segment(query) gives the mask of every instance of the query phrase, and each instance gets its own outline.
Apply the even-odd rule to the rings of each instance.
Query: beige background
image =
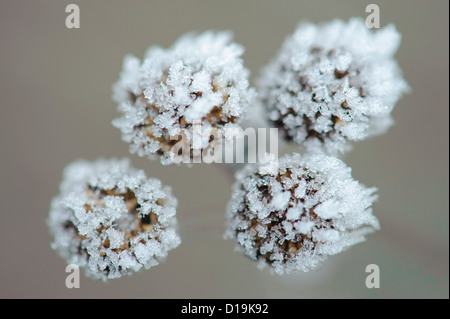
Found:
[[[448,226],[449,101],[448,91],[448,1],[370,1],[380,4],[382,26],[393,21],[404,36],[397,58],[414,92],[400,101],[393,113],[397,123],[386,135],[358,144],[345,160],[353,169],[353,175],[366,185],[378,187],[380,198],[374,207],[374,213],[380,218],[383,229],[361,244],[334,258],[319,272],[279,278],[258,270],[253,263],[233,250],[233,243],[222,240],[225,205],[230,195],[230,178],[220,166],[203,165],[192,168],[167,167],[130,155],[134,165],[172,186],[179,201],[179,221],[184,244],[170,253],[165,263],[153,269],[105,284],[81,277],[81,289],[65,289],[65,263],[49,248],[50,238],[45,223],[51,197],[57,193],[62,169],[76,158],[118,157],[129,156],[127,145],[121,141],[119,131],[109,124],[118,115],[111,99],[111,85],[118,77],[123,56],[129,52],[141,57],[148,45],[157,44],[167,47],[182,34],[190,30],[229,29],[235,31],[235,40],[248,48],[243,58],[254,79],[263,65],[275,54],[286,35],[292,32],[299,21],[306,19],[315,22],[365,15],[365,1],[271,1],[267,0],[177,1],[74,1],[81,9],[81,29],[68,31],[65,26],[65,7],[70,1],[1,0],[0,8],[0,298],[30,297],[55,297],[220,298],[397,298],[448,297]],[[365,266],[372,263],[379,265],[381,272],[381,289],[368,290],[365,286]]]

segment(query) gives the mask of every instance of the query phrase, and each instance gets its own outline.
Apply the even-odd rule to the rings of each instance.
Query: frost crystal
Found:
[[[68,264],[74,264],[85,268],[86,276],[103,280],[118,278],[124,275],[129,275],[143,268],[147,269],[156,265],[167,256],[169,250],[177,247],[181,241],[176,232],[176,212],[177,200],[172,196],[170,187],[162,186],[158,179],[148,179],[143,171],[131,168],[128,160],[105,160],[101,159],[92,163],[84,161],[76,161],[65,168],[63,180],[60,186],[60,194],[53,199],[47,223],[54,240],[51,245]]]
[[[379,229],[379,222],[372,214],[371,206],[376,197],[374,188],[367,188],[361,185],[351,177],[351,169],[338,159],[322,155],[316,155],[304,158],[295,153],[280,158],[277,173],[262,173],[256,165],[249,165],[236,174],[237,181],[233,187],[233,195],[228,205],[226,239],[235,239],[237,249],[253,260],[257,261],[260,268],[268,265],[278,274],[288,273],[296,270],[309,271],[320,265],[328,256],[336,254],[355,244],[365,240],[365,235]]]
[[[214,33],[210,31],[202,34],[188,34],[180,38],[170,48],[150,47],[142,61],[131,55],[125,57],[120,78],[113,88],[113,98],[118,104],[118,109],[123,115],[113,121],[113,125],[121,130],[123,140],[130,143],[130,152],[152,159],[159,156],[163,164],[171,164],[170,149],[183,138],[192,136],[193,124],[198,123],[202,131],[212,130],[213,134],[227,138],[225,128],[236,128],[246,113],[247,108],[255,96],[254,90],[249,88],[249,72],[243,65],[241,56],[244,51],[243,47],[231,41],[232,34],[228,32]],[[210,141],[206,139],[199,145],[191,147],[201,151]]]
[[[286,140],[302,145],[309,151],[328,153],[334,155],[350,150],[349,141],[362,140],[370,136],[384,133],[393,122],[390,114],[396,103],[409,89],[393,56],[397,50],[401,37],[394,26],[390,25],[375,32],[369,30],[362,19],[354,18],[347,23],[338,20],[319,26],[308,23],[301,23],[294,34],[286,39],[279,54],[263,71],[258,83],[261,102],[267,108],[269,120],[274,126],[280,128]]]

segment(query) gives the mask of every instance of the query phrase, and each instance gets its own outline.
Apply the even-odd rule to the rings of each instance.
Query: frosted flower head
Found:
[[[287,141],[299,144],[314,152],[324,152],[334,155],[350,150],[351,146],[348,142],[362,140],[370,136],[384,133],[393,122],[390,115],[396,103],[409,89],[393,56],[399,47],[401,36],[392,24],[374,32],[367,28],[364,21],[358,18],[354,18],[347,22],[336,20],[320,26],[308,23],[301,23],[294,34],[286,39],[279,54],[263,71],[258,83],[261,102],[267,108],[269,121],[280,130]]]
[[[125,57],[120,78],[113,88],[113,98],[117,103],[121,117],[113,121],[113,125],[121,130],[123,140],[130,143],[130,152],[153,159],[159,156],[162,164],[171,164],[170,151],[174,145],[182,140],[189,142],[186,137],[192,136],[193,124],[201,124],[201,131],[211,131],[213,135],[227,138],[225,129],[238,127],[240,120],[245,116],[247,108],[255,96],[254,90],[249,88],[249,72],[243,65],[241,56],[244,51],[243,47],[231,41],[233,35],[229,32],[213,32],[209,31],[201,34],[187,34],[178,39],[170,48],[150,47],[142,61],[131,55]],[[192,147],[202,151],[211,141],[207,139]]]
[[[134,273],[143,268],[147,269],[156,265],[167,256],[169,250],[176,248],[180,243],[180,239],[176,232],[176,212],[177,200],[172,196],[170,187],[162,186],[160,180],[147,178],[142,170],[131,168],[128,160],[100,160],[93,162],[77,161],[71,164],[65,169],[59,195],[52,200],[50,212],[47,222],[54,239],[51,245],[68,264],[74,264],[85,268],[86,276],[105,281]]]
[[[331,255],[335,255],[353,245],[365,240],[365,236],[379,228],[379,222],[372,214],[371,206],[376,197],[374,193],[377,189],[364,187],[351,177],[351,169],[338,159],[322,155],[317,155],[303,158],[297,153],[280,158],[277,172],[268,173],[260,170],[257,165],[249,165],[236,174],[237,181],[233,187],[233,193],[227,209],[227,226],[225,238],[235,240],[237,250],[256,261],[260,267],[270,266],[271,270],[279,274],[300,270],[308,271],[317,267]]]

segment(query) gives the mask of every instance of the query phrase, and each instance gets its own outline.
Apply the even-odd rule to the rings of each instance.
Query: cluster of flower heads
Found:
[[[60,186],[60,194],[52,200],[48,221],[48,226],[54,238],[52,246],[68,264],[75,264],[84,268],[87,276],[103,280],[112,279],[131,274],[143,268],[147,269],[156,265],[167,256],[168,251],[177,247],[181,242],[176,230],[177,222],[175,217],[177,201],[172,195],[170,187],[162,186],[158,179],[148,179],[143,171],[132,168],[127,160],[101,160],[93,162],[77,161],[65,168],[63,180]]]
[[[130,152],[153,159],[159,157],[162,164],[173,164],[170,154],[172,147],[183,139],[183,143],[190,143],[194,124],[200,125],[202,132],[209,132],[199,145],[191,145],[193,154],[196,147],[201,152],[211,141],[208,137],[212,135],[228,138],[227,134],[237,127],[246,114],[247,107],[252,103],[255,93],[249,86],[249,72],[243,65],[241,56],[244,51],[243,47],[231,41],[232,35],[229,31],[215,33],[210,31],[200,34],[187,34],[175,42],[170,48],[150,47],[144,57],[142,62],[136,57],[129,55],[125,57],[120,78],[113,88],[113,98],[118,104],[118,109],[122,116],[113,121],[113,125],[121,130],[123,140],[130,143]]]
[[[355,18],[347,22],[336,20],[320,26],[309,23],[301,23],[294,34],[286,39],[279,53],[263,71],[258,81],[259,97],[263,105],[267,109],[269,122],[280,129],[286,141],[296,143],[312,152],[323,152],[333,155],[343,153],[351,148],[350,141],[362,140],[370,136],[384,133],[393,122],[390,114],[399,98],[407,91],[408,87],[393,56],[398,48],[401,36],[392,24],[374,32],[367,28],[363,19]]]
[[[393,56],[399,46],[400,36],[392,24],[374,33],[368,30],[362,19],[351,19],[348,23],[338,20],[319,26],[307,23],[300,25],[293,35],[287,38],[279,54],[264,70],[258,81],[259,101],[265,108],[268,122],[280,129],[284,138],[306,149],[306,157],[295,153],[278,159],[268,155],[269,163],[249,165],[237,173],[226,215],[227,225],[225,238],[235,240],[237,249],[263,267],[268,266],[276,273],[281,274],[299,270],[308,271],[317,267],[330,256],[364,240],[366,235],[380,228],[370,208],[376,197],[374,188],[367,188],[352,178],[350,168],[333,156],[349,150],[351,142],[384,132],[393,123],[390,114],[396,102],[409,89]],[[171,150],[178,142],[189,143],[190,156],[212,145],[211,135],[229,139],[239,126],[255,96],[254,88],[249,88],[249,73],[242,62],[243,47],[231,41],[231,32],[206,32],[184,35],[169,48],[150,47],[142,61],[131,55],[125,57],[120,78],[114,85],[113,96],[121,116],[113,121],[113,125],[121,130],[123,140],[130,144],[130,152],[153,159],[158,158],[165,165],[174,163]],[[84,267],[88,276],[104,280],[120,277],[156,265],[181,243],[176,231],[176,201],[169,187],[163,187],[159,180],[146,178],[144,171],[132,168],[127,160],[76,161],[66,168],[59,195],[52,200],[48,224],[54,239],[52,246],[68,263]],[[199,146],[191,143],[194,125],[201,125],[202,137]]]
[[[296,153],[280,158],[276,171],[263,170],[257,165],[249,165],[237,173],[237,181],[233,187],[233,193],[227,211],[227,227],[225,238],[236,239],[237,249],[253,260],[257,261],[260,267],[271,266],[276,273],[282,274],[297,270],[308,271],[317,267],[329,256],[336,254],[351,246],[364,240],[366,235],[379,228],[378,220],[372,215],[371,205],[376,198],[374,188],[366,188],[352,178],[350,168],[337,158],[323,155],[303,157]]]
[[[365,235],[379,229],[379,222],[372,214],[371,206],[376,198],[374,188],[366,188],[351,177],[351,170],[335,156],[351,149],[350,142],[364,139],[385,132],[393,122],[390,115],[396,103],[409,89],[393,56],[398,48],[400,41],[400,35],[392,24],[375,32],[369,30],[362,19],[354,18],[347,22],[336,20],[323,25],[301,23],[294,34],[286,39],[279,53],[264,69],[257,83],[260,105],[265,109],[266,119],[269,124],[278,128],[286,141],[295,143],[307,152],[304,158],[298,154],[287,155],[276,162],[248,166],[236,174],[236,181],[227,211],[227,227],[225,238],[236,240],[236,249],[256,261],[260,267],[269,266],[274,273],[282,274],[297,270],[308,271],[321,265],[328,256],[336,254],[355,244],[365,240]]]

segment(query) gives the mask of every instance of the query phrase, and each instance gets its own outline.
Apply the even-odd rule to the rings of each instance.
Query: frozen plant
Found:
[[[267,111],[270,124],[279,128],[286,141],[297,143],[311,152],[325,152],[332,155],[343,153],[351,149],[349,141],[357,141],[385,132],[393,122],[390,115],[396,103],[409,89],[393,56],[399,47],[401,37],[394,25],[389,25],[375,32],[368,29],[363,19],[353,18],[347,22],[336,20],[319,26],[309,23],[301,23],[293,34],[286,39],[279,53],[264,69],[257,83],[260,101]]]
[[[347,22],[336,20],[319,26],[308,23],[301,24],[292,36],[288,37],[277,57],[266,67],[258,81],[259,101],[267,110],[259,114],[280,130],[285,140],[295,142],[306,152],[304,157],[296,153],[278,159],[276,154],[268,154],[264,163],[249,165],[237,172],[232,195],[227,208],[225,238],[235,240],[237,249],[263,267],[269,266],[274,273],[283,274],[298,270],[308,271],[319,267],[327,258],[365,240],[366,235],[379,229],[379,222],[370,209],[376,198],[375,188],[366,188],[351,177],[351,169],[335,156],[349,150],[352,142],[385,132],[392,123],[391,113],[396,103],[409,89],[393,56],[400,44],[400,36],[393,24],[374,32],[367,29],[362,19],[354,18]],[[191,33],[180,37],[170,48],[150,47],[142,60],[130,55],[125,57],[119,80],[113,85],[113,97],[121,115],[111,123],[121,131],[123,140],[129,144],[130,152],[151,159],[159,159],[163,165],[174,164],[172,151],[181,143],[190,160],[218,144],[216,138],[229,140],[234,137],[254,100],[255,92],[249,85],[249,72],[242,63],[243,46],[232,42],[232,33],[208,31],[200,34]],[[77,161],[66,167],[59,195],[52,200],[48,223],[53,239],[52,247],[69,263],[84,267],[87,275],[105,281],[155,266],[182,242],[176,232],[176,201],[169,187],[163,186],[159,180],[146,178],[144,171],[132,168],[127,160],[101,160],[93,162]]]
[[[149,48],[142,62],[136,57],[128,55],[124,59],[122,73],[113,88],[113,98],[117,103],[121,117],[113,121],[113,125],[121,130],[123,140],[130,143],[130,152],[153,159],[159,157],[162,164],[171,164],[170,151],[175,144],[183,139],[186,143],[190,143],[194,123],[198,123],[202,132],[211,132],[197,145],[189,145],[193,158],[195,152],[200,151],[211,143],[210,136],[220,136],[224,138],[230,138],[227,134],[239,125],[255,95],[254,89],[249,88],[249,72],[243,65],[241,56],[244,51],[243,47],[231,41],[233,35],[229,32],[216,32],[209,31],[201,34],[188,34],[181,37],[170,48],[165,49],[155,46]]]
[[[249,165],[237,173],[232,196],[228,205],[226,238],[235,240],[237,250],[256,261],[260,267],[270,266],[272,271],[279,274],[289,273],[296,270],[309,271],[319,266],[328,256],[337,254],[353,245],[365,240],[365,236],[379,228],[379,222],[372,214],[371,206],[376,197],[374,193],[377,189],[365,187],[352,178],[350,168],[337,158],[321,155],[302,157],[297,153],[280,158],[277,171],[266,170],[257,165]]]
[[[126,159],[119,160],[115,159],[107,160],[101,159],[91,163],[80,160],[71,164],[65,169],[59,195],[53,199],[47,223],[54,238],[52,246],[68,264],[75,264],[84,268],[87,276],[105,281],[134,273],[143,268],[147,269],[156,265],[167,256],[169,250],[176,248],[181,242],[176,230],[176,212],[177,200],[172,196],[170,187],[162,186],[160,180],[147,178],[143,171],[132,168]]]

